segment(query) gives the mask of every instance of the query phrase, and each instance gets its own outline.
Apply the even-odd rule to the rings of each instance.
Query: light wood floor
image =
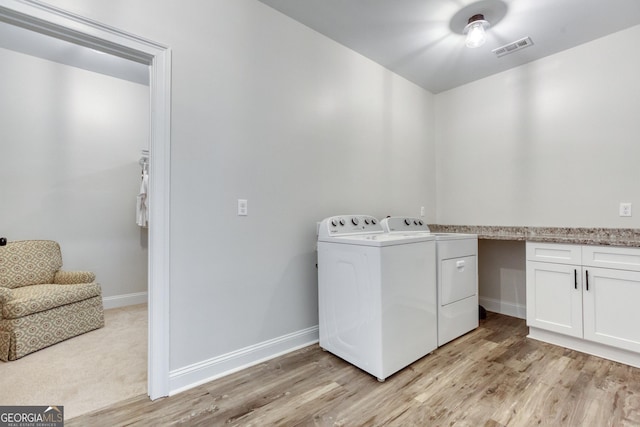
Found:
[[[528,339],[524,320],[490,313],[478,329],[444,346],[380,383],[374,378],[314,345],[168,398],[150,402],[146,396],[134,398],[108,408],[67,421],[66,426],[170,426],[174,425],[197,426],[472,426],[640,426],[640,370],[628,366]]]

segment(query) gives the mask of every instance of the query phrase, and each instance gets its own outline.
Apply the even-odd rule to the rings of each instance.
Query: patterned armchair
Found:
[[[62,259],[60,248],[57,242],[44,240],[12,241],[5,246],[0,246],[0,360],[9,361],[18,359],[28,354],[67,339],[104,326],[104,321],[101,290],[100,285],[95,282],[95,275],[90,272],[81,272],[61,271]]]

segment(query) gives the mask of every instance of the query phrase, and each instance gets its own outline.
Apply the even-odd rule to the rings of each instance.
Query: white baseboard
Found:
[[[134,293],[114,296],[108,297],[103,297],[103,305],[104,309],[108,309],[121,307],[138,304],[147,303],[148,299],[148,292],[140,292],[138,293]]]
[[[506,315],[523,319],[526,319],[526,305],[507,302],[491,298],[479,297],[479,303],[488,311],[494,312]]]
[[[319,326],[315,326],[251,346],[204,361],[171,371],[169,375],[170,395],[174,395],[181,392],[241,370],[315,343],[319,342]]]
[[[529,335],[526,337],[552,344],[571,349],[635,367],[640,369],[640,354],[633,352],[586,340],[536,328],[534,327],[529,327]]]

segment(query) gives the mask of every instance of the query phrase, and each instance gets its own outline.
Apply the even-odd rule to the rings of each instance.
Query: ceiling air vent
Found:
[[[497,55],[497,57],[501,57],[506,55],[533,45],[533,42],[530,37],[526,37],[521,39],[503,46],[497,48],[491,51]]]

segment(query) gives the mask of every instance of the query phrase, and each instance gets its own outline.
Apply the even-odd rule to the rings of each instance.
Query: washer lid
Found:
[[[358,234],[342,236],[334,236],[327,238],[320,238],[319,241],[340,244],[346,244],[364,246],[375,246],[379,247],[434,241],[435,237],[429,234],[425,233],[420,234],[416,233],[395,233],[391,234],[387,233],[371,233],[369,234]]]
[[[477,235],[473,234],[453,233],[445,233],[431,232],[427,224],[419,218],[411,217],[387,217],[380,221],[381,224],[385,232],[394,234],[403,233],[415,233],[413,234],[430,233],[437,240],[447,240],[466,239],[477,238]]]

